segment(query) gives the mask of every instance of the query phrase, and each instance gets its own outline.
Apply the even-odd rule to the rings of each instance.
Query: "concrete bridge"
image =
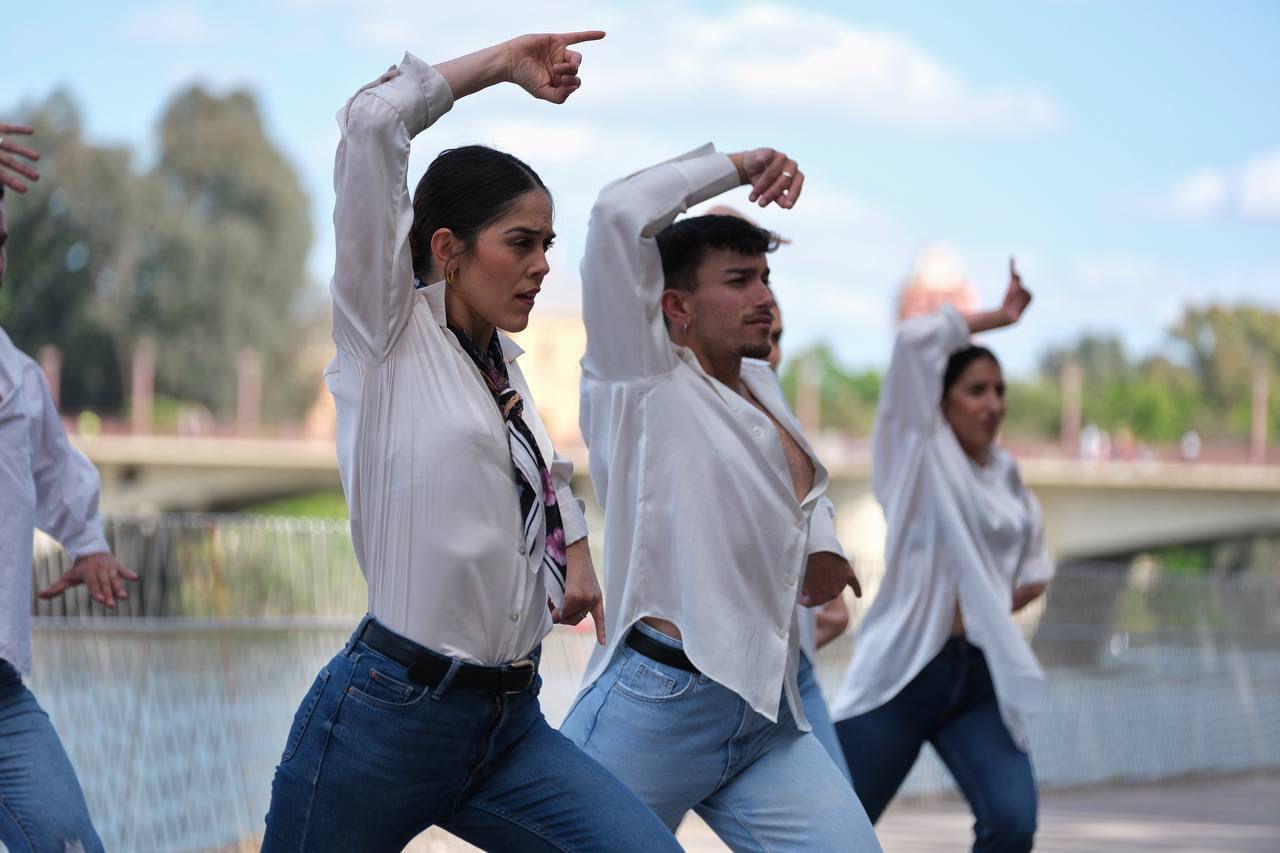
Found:
[[[1168,544],[1221,541],[1280,531],[1280,466],[1155,462],[1103,462],[1044,457],[1021,458],[1023,477],[1043,503],[1049,546],[1058,560],[1113,558]],[[98,435],[72,438],[102,472],[104,509],[109,512],[135,512],[232,510],[271,498],[340,488],[334,446],[330,441],[204,437]],[[834,474],[831,496],[837,506],[841,537],[860,558],[878,563],[884,535],[884,519],[869,490],[869,460],[864,452],[819,448]],[[583,448],[567,448],[580,473],[576,486],[584,498],[591,490]]]

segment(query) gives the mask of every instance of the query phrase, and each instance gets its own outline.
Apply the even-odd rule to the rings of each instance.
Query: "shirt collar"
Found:
[[[447,329],[447,322],[445,306],[445,281],[441,279],[430,284],[423,284],[419,281],[415,281],[415,289],[421,293],[426,302],[434,320],[440,328]],[[504,333],[498,330],[499,341],[503,351],[505,361],[511,364],[525,351]]]

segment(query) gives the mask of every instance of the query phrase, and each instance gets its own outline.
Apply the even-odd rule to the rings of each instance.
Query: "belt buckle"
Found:
[[[530,657],[512,662],[509,666],[509,670],[532,670],[536,672],[536,666],[534,661]],[[527,685],[518,689],[505,689],[503,694],[508,695],[518,694],[525,691],[532,682],[532,677]]]

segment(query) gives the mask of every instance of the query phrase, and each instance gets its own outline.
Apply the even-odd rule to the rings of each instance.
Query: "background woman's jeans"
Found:
[[[6,661],[0,660],[0,845],[15,853],[81,851],[93,853],[104,848],[92,825],[83,794],[70,761],[49,719],[14,667]]]
[[[898,790],[926,741],[932,744],[952,774],[975,814],[975,852],[1029,851],[1033,844],[1037,815],[1037,791],[1029,755],[1017,748],[1001,719],[990,674],[981,651],[961,636],[951,637],[937,656],[892,700],[869,712],[835,723],[859,798],[874,823]]]
[[[427,827],[437,825],[483,849],[497,851],[680,850],[673,836],[620,782],[546,723],[536,697],[540,679],[531,690],[516,694],[483,693],[442,687],[434,690],[411,683],[405,668],[354,639],[319,674],[296,714],[274,781],[263,851],[398,851]]]

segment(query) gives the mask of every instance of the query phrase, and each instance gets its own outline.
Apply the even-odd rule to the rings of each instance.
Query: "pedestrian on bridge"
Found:
[[[900,329],[879,402],[873,439],[872,488],[888,519],[884,580],[856,635],[854,655],[832,711],[858,795],[873,821],[878,819],[900,786],[925,742],[932,743],[976,814],[974,851],[1030,851],[1036,827],[1037,791],[1027,748],[1027,723],[1044,698],[1044,674],[1011,615],[1041,595],[1055,570],[1045,546],[1040,505],[1022,483],[1016,462],[995,443],[1005,411],[1005,386],[998,361],[988,349],[971,344],[969,336],[1016,324],[1032,299],[1010,260],[1010,282],[1001,308],[963,316],[948,305],[936,314],[907,321]]]
[[[31,626],[33,534],[36,527],[60,542],[73,559],[72,567],[38,596],[54,598],[84,583],[94,600],[110,608],[129,596],[124,582],[138,577],[111,556],[98,507],[101,480],[92,463],[69,443],[40,366],[15,346],[5,331],[0,328],[0,848],[17,853],[72,850],[99,851],[103,849],[73,767],[50,720],[22,679],[32,671]],[[39,153],[14,139],[32,135],[31,127],[0,123],[0,286],[6,273],[8,232],[5,214],[5,190],[26,193],[29,181],[39,180],[34,165]]]
[[[560,105],[578,89],[581,55],[570,46],[603,38],[603,32],[524,36],[433,67],[412,55],[352,96],[338,116],[341,133],[336,159],[336,266],[332,284],[335,357],[324,374],[337,406],[338,454],[356,556],[368,583],[369,611],[347,644],[322,670],[299,707],[274,779],[264,851],[397,851],[434,824],[486,850],[679,850],[673,835],[622,783],[547,724],[538,705],[540,643],[555,622],[574,626],[590,614],[603,644],[605,623],[601,594],[587,546],[585,515],[569,488],[572,465],[555,452],[518,365],[519,347],[504,334],[524,329],[549,268],[546,256],[554,236],[551,194],[531,167],[509,154],[473,144],[437,155],[410,200],[406,180],[411,141],[450,111],[455,101],[501,82],[512,82],[538,98]]]

